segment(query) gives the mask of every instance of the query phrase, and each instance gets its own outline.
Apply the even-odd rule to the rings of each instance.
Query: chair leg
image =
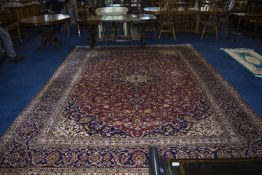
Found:
[[[129,29],[132,39],[134,38],[134,34],[132,22],[129,26]]]
[[[206,30],[206,27],[204,27],[202,31],[201,40],[202,40]]]
[[[81,34],[80,27],[79,23],[77,21],[77,26],[78,34],[79,38]]]
[[[98,25],[98,33],[99,39],[102,39],[102,34],[103,30],[102,25],[103,24]]]
[[[154,24],[154,32],[155,38],[157,38],[158,30],[157,32],[157,28]]]
[[[18,23],[17,31],[19,36],[20,42],[22,42],[21,33],[20,29],[20,25]]]
[[[123,23],[124,36],[127,37],[128,35],[128,30],[127,23]]]
[[[70,22],[68,20],[65,24],[66,28],[67,36],[70,37]]]
[[[154,23],[154,28],[155,38],[157,38],[158,32],[158,23]]]
[[[161,37],[162,31],[162,27],[161,25],[159,35],[159,40]]]
[[[175,29],[173,25],[172,27],[172,31],[174,39],[175,40],[176,40]]]

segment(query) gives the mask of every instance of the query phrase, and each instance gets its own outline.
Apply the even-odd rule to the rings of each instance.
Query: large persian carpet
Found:
[[[38,95],[18,117],[2,138],[0,146],[0,172],[8,174],[16,173],[27,174],[98,174],[148,174],[148,145],[156,145],[159,149],[160,153],[166,157],[181,159],[247,158],[256,157],[262,157],[262,122],[243,101],[238,94],[201,56],[192,46],[188,45],[172,46],[124,47],[111,47],[91,49],[83,47],[76,47]]]
[[[235,49],[223,48],[225,49],[221,49],[224,51],[233,58],[241,64],[256,76],[258,77],[262,77],[262,56],[256,52],[252,49],[240,48]]]

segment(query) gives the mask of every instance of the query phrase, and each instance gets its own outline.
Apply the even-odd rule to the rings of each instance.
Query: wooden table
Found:
[[[16,16],[16,20],[20,20],[24,18],[33,16],[40,15],[42,10],[43,10],[43,5],[37,1],[33,0],[30,0],[30,2],[24,2],[20,1],[12,2],[11,1],[4,3],[3,7],[11,11],[12,14]]]
[[[54,27],[59,24],[65,24],[66,26],[67,34],[69,37],[69,27],[70,17],[69,15],[59,14],[45,14],[47,15],[34,16],[26,18],[24,18],[19,21],[22,26],[37,27],[41,26],[42,27],[44,26],[49,27],[49,30],[42,33],[41,38],[41,44],[39,48],[40,48],[46,44],[46,42],[51,42],[55,44],[55,45],[59,45],[59,42],[56,36],[55,37],[55,32]]]
[[[89,35],[89,44],[91,48],[94,48],[96,41],[96,37],[95,39],[96,33],[96,27],[100,24],[104,22],[109,22],[132,23],[139,24],[141,28],[140,33],[140,42],[141,44],[145,44],[144,41],[144,24],[147,23],[151,22],[156,20],[156,16],[155,16],[151,14],[128,14],[126,15],[111,15],[107,16],[105,15],[103,16],[93,15],[83,18],[84,17],[80,18],[77,19],[78,27],[82,24],[88,25]]]
[[[0,21],[3,23],[1,24],[5,23],[6,19],[7,21],[7,17],[10,13],[10,10],[2,8],[0,8]]]
[[[234,12],[232,13],[231,14],[231,15],[237,18],[237,27],[235,28],[239,29],[241,21],[241,20],[248,19],[258,19],[262,17],[262,13],[252,13],[238,12]]]
[[[12,38],[12,39],[16,39],[19,38],[22,43],[22,39],[21,36],[19,23],[16,18],[15,14],[13,13],[8,9],[3,8],[1,9],[0,10],[0,21],[3,23],[1,24],[4,29],[5,30],[9,33]]]
[[[195,27],[194,32],[198,34],[200,33],[200,22],[201,16],[215,15],[217,16],[224,15],[226,14],[219,9],[214,10],[210,10],[203,8],[191,8],[179,7],[175,13],[179,16],[180,15],[190,15],[195,16]],[[148,13],[149,14],[160,15],[160,7],[144,7],[144,12]]]

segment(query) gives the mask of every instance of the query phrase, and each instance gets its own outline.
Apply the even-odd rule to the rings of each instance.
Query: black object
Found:
[[[150,146],[149,149],[149,153],[150,169],[150,174],[153,175],[161,175],[160,173],[160,169],[159,160],[158,151],[156,146]]]
[[[244,159],[196,159],[176,160],[171,161],[166,159],[162,156],[158,154],[157,146],[149,146],[149,152],[150,174],[153,175],[262,175],[262,158]],[[177,165],[172,165],[172,161],[173,163],[177,162]]]
[[[186,161],[188,160],[183,161],[183,166],[184,174],[187,175],[262,175],[262,163],[261,159],[227,159],[229,160],[223,159],[225,160],[194,160],[196,161],[190,160]]]
[[[150,146],[149,148],[149,152],[150,170],[150,174],[153,175],[179,175],[178,170],[179,167],[173,168],[175,167],[171,167],[171,163],[162,156],[158,154],[158,151],[156,146]]]

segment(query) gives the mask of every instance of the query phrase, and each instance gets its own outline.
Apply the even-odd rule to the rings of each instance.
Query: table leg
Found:
[[[200,33],[200,14],[196,14],[196,22],[195,33],[198,34]]]
[[[140,43],[142,47],[146,45],[146,42],[144,41],[145,37],[144,34],[145,28],[144,23],[141,23],[140,26]]]
[[[77,26],[78,34],[79,38],[81,34],[80,28],[80,25],[77,21]]]
[[[69,25],[70,21],[67,21],[66,24],[67,35],[69,38],[70,34],[70,28],[69,30],[70,23]]]
[[[126,21],[125,23],[123,23],[124,36],[127,38],[128,34],[128,29]]]
[[[112,40],[116,40],[117,38],[117,23],[116,22],[112,22],[112,32],[111,30],[112,36]]]
[[[60,44],[58,39],[55,35],[55,26],[51,26],[53,27],[47,29],[42,32],[41,37],[41,43],[39,47],[37,48],[40,49],[45,46],[47,42],[52,42],[50,43],[54,44],[55,47],[59,47]]]
[[[94,24],[90,24],[88,25],[89,39],[89,44],[90,48],[94,48],[94,47],[96,43],[96,37],[95,39],[96,35],[96,26],[98,26]]]

